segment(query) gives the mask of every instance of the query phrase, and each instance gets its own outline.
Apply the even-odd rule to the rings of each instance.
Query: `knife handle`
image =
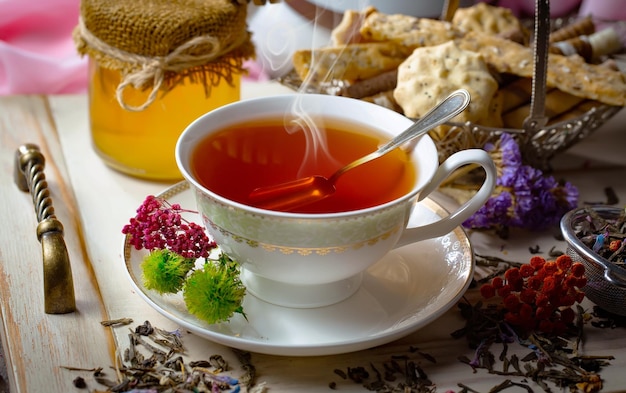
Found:
[[[38,222],[37,231],[37,238],[42,247],[44,292],[44,311],[48,314],[63,314],[72,312],[76,310],[75,296],[70,261],[63,235],[63,227],[61,223],[56,217],[44,173],[45,159],[38,146],[33,144],[26,144],[19,147],[16,152],[15,159],[14,180],[19,189],[31,194]]]

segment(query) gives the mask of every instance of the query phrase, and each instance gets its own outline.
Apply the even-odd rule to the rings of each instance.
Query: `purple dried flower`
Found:
[[[491,143],[486,144],[484,148],[492,157],[497,169],[498,176],[494,193],[484,206],[462,224],[470,228],[486,228],[502,226],[508,226],[519,227],[536,230],[544,229],[558,222],[566,212],[576,207],[578,202],[578,189],[569,183],[559,184],[552,176],[545,176],[541,170],[522,164],[522,159],[519,147],[511,135],[503,133],[500,138],[495,144]]]
[[[552,176],[545,176],[540,170],[524,165],[519,170],[514,186],[514,193],[516,201],[515,214],[510,225],[532,229],[544,229],[560,221],[561,217],[568,211],[576,207],[578,199],[578,190],[568,182],[561,186]]]
[[[489,153],[496,166],[498,174],[497,185],[506,187],[511,186],[515,179],[518,168],[522,165],[522,159],[520,150],[514,138],[509,134],[503,133],[496,144],[489,143],[485,145],[484,149]]]
[[[509,211],[513,203],[513,196],[507,191],[505,190],[501,192],[494,194],[479,210],[463,223],[463,226],[471,228],[489,228],[502,223],[508,220]]]

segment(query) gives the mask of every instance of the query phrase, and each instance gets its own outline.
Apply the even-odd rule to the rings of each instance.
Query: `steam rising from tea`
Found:
[[[225,131],[202,149],[211,150],[210,156],[221,156],[215,146],[228,146],[232,156],[227,165],[229,175],[241,179],[248,179],[247,173],[255,173],[252,180],[217,191],[218,184],[208,180],[216,175],[205,169],[197,172],[202,182],[212,183],[209,189],[246,204],[250,203],[244,192],[260,187],[272,185],[313,175],[327,176],[351,161],[372,152],[389,139],[369,129],[364,136],[360,136],[362,126],[349,125],[310,116],[311,108],[304,107],[299,99],[289,108],[285,108],[285,119],[268,119],[262,123],[243,124],[239,127],[231,127],[228,131],[239,136],[226,136]],[[291,68],[292,52],[298,49],[323,47],[331,44],[331,30],[341,22],[343,15],[304,1],[309,6],[304,14],[300,3],[268,5],[262,10],[256,10],[274,21],[264,32],[262,36],[257,36],[260,57],[269,74],[280,75]],[[331,212],[357,209],[377,205],[401,196],[411,189],[415,180],[415,170],[409,166],[405,152],[398,152],[356,171],[337,183],[338,194],[326,201],[307,206],[305,212]],[[290,26],[281,20],[286,9],[300,13],[306,17],[298,27]],[[309,77],[304,79],[299,87],[299,93],[306,94],[311,86],[315,86],[320,82]],[[364,9],[371,4],[368,0],[358,1],[358,9]],[[231,160],[237,156],[248,163],[241,167]],[[312,59],[313,68],[322,63],[319,59]],[[309,42],[303,42],[303,36],[311,37]],[[313,34],[306,34],[303,29],[313,30]],[[308,75],[318,75],[316,71]],[[251,28],[255,27],[253,18]]]
[[[261,13],[263,30],[261,34],[255,32],[259,59],[261,63],[268,69],[264,71],[273,76],[281,76],[292,68],[292,55],[294,51],[306,48],[314,48],[329,45],[331,38],[330,31],[341,22],[343,15],[316,5],[307,1],[290,4],[268,4],[261,9],[252,10]],[[300,174],[302,176],[314,169],[319,161],[324,160],[337,164],[336,159],[329,154],[326,137],[323,131],[323,124],[316,124],[307,113],[306,109],[296,102],[289,112],[290,120],[285,122],[290,132],[300,132],[304,133],[307,143]],[[305,94],[314,83],[310,80],[303,80],[297,92]],[[284,19],[295,16],[291,14],[299,15],[297,25],[290,24]],[[364,8],[369,5],[369,1],[359,1],[358,8]],[[255,18],[251,19],[251,28],[255,30]]]

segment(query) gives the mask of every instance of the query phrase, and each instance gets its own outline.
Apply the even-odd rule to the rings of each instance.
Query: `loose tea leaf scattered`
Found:
[[[552,258],[556,258],[562,255],[564,255],[564,252],[559,250],[558,251],[554,245],[549,251],[548,254],[548,256]]]
[[[127,325],[133,322],[134,321],[130,318],[119,318],[121,319],[117,319],[101,321],[101,325],[109,327],[121,325]]]
[[[247,387],[248,391],[254,391],[254,376],[249,373],[254,368],[250,362],[250,354],[239,350],[237,354],[242,363],[244,375],[238,379],[231,376],[231,370],[225,359],[219,354],[211,355],[208,360],[199,360],[186,363],[182,355],[185,351],[179,331],[170,332],[151,325],[148,320],[143,323],[128,331],[129,345],[124,351],[123,363],[113,367],[114,374],[109,376],[100,367],[89,369],[67,366],[62,368],[73,371],[82,371],[91,372],[94,381],[107,389],[97,392],[125,392],[129,391],[164,392],[239,392],[242,385]],[[72,380],[75,387],[83,389],[88,387],[87,381],[80,376]],[[104,321],[103,325],[115,327],[129,319]],[[262,385],[256,391],[260,393],[266,391]]]
[[[369,391],[381,393],[436,393],[436,386],[428,377],[419,360],[424,359],[431,363],[436,363],[435,359],[432,355],[416,350],[413,346],[409,350],[409,354],[418,354],[420,359],[415,359],[408,355],[395,355],[378,366],[370,362],[369,366],[361,366],[347,367],[345,370],[341,369],[336,369],[332,372],[343,380],[350,381],[356,384],[359,384]],[[328,383],[330,388],[339,390],[341,385],[336,381],[332,381]]]
[[[76,388],[83,389],[87,387],[86,381],[81,377],[77,377],[73,380],[73,384]]]

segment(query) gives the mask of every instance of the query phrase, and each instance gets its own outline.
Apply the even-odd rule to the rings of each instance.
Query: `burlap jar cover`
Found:
[[[99,66],[120,71],[121,81],[116,91],[117,100],[123,109],[134,111],[142,111],[154,101],[159,93],[165,94],[178,85],[184,83],[200,83],[204,85],[206,96],[210,94],[211,88],[223,80],[231,82],[234,73],[241,73],[243,60],[254,57],[254,49],[246,23],[246,3],[229,0],[81,0],[81,17],[73,35],[79,54],[90,56]],[[130,86],[140,90],[151,90],[147,100],[140,106],[129,106],[124,99],[124,90]]]

